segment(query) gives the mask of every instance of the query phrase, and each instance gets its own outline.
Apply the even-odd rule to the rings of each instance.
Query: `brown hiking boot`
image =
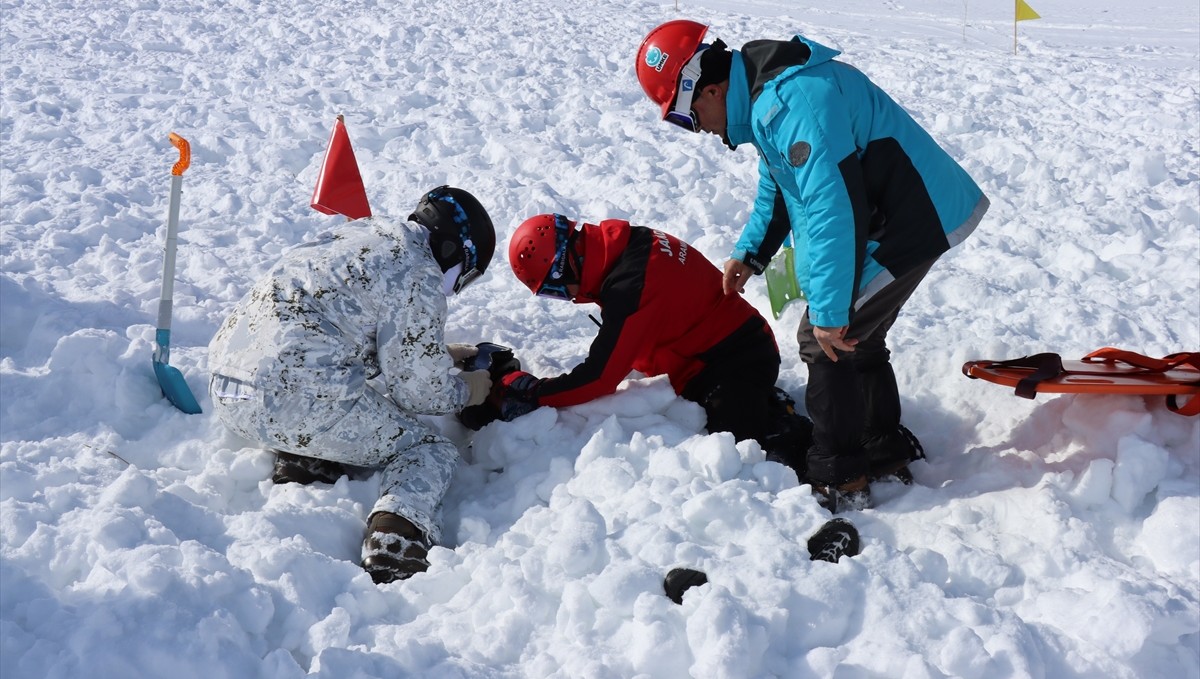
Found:
[[[408,519],[388,512],[376,512],[370,517],[362,551],[363,558],[361,564],[377,585],[404,579],[428,569],[427,553],[431,544],[427,537]]]
[[[306,485],[317,482],[334,484],[339,478],[347,473],[345,468],[341,463],[316,458],[297,455],[280,451],[274,451],[276,456],[272,477],[273,483],[277,484],[296,483]]]
[[[864,510],[871,507],[870,489],[867,477],[865,475],[834,487],[816,482],[811,482],[820,505],[835,514],[844,511]]]

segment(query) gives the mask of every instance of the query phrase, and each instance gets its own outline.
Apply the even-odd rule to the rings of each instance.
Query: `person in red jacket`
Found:
[[[728,431],[738,440],[756,439],[772,459],[792,466],[803,479],[803,461],[810,439],[811,423],[793,411],[790,397],[775,387],[781,359],[770,325],[742,296],[723,294],[721,272],[694,247],[665,232],[615,219],[580,226],[559,213],[531,216],[517,228],[509,244],[509,260],[516,277],[537,295],[581,303],[598,303],[602,312],[601,326],[585,360],[565,375],[540,379],[520,370],[507,375],[494,386],[493,397],[504,420],[511,420],[540,406],[566,407],[611,394],[633,369],[648,376],[667,375],[676,393],[701,405],[707,413],[709,432]]]

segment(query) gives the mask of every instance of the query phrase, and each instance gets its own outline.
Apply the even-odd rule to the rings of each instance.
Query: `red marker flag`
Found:
[[[351,220],[371,216],[370,210],[363,182],[344,122],[343,116],[339,115],[335,124],[324,160],[317,180],[312,199],[311,207],[325,214],[342,214]]]

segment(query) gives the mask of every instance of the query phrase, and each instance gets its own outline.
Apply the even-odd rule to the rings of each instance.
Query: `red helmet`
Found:
[[[514,232],[509,244],[509,261],[515,276],[534,293],[564,299],[570,299],[564,284],[577,282],[579,264],[570,265],[568,252],[575,233],[575,223],[561,214],[542,214],[526,219]]]
[[[640,46],[635,67],[638,80],[648,96],[661,107],[664,120],[676,97],[680,75],[684,66],[697,51],[707,30],[708,26],[689,20],[671,20],[650,31]]]

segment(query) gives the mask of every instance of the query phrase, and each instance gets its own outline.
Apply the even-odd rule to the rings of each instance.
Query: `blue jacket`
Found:
[[[760,177],[754,209],[732,255],[760,272],[790,235],[795,251],[796,275],[808,301],[810,322],[819,327],[847,326],[852,306],[858,307],[889,282],[921,264],[931,261],[969,236],[987,209],[988,201],[974,181],[897,103],[853,66],[834,60],[839,52],[797,35],[790,41],[752,41],[733,53],[726,104],[727,120],[726,142],[732,147],[748,142],[758,149]]]

